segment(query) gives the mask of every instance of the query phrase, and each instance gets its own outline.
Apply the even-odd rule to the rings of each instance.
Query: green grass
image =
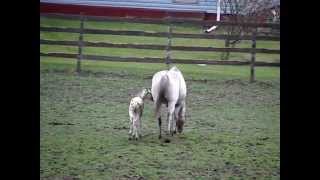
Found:
[[[75,64],[75,59],[68,59],[40,57],[40,175],[42,180],[70,178],[76,178],[88,180],[123,179],[136,179],[140,178],[149,179],[280,179],[280,91],[279,68],[259,67],[256,70],[258,82],[252,84],[248,83],[249,71],[248,66],[216,66],[178,65],[185,77],[188,89],[187,108],[187,120],[183,134],[171,137],[171,143],[165,143],[157,138],[158,132],[157,123],[153,116],[152,102],[146,102],[143,118],[143,137],[139,142],[128,141],[128,105],[130,98],[143,87],[150,87],[152,74],[167,67],[163,64],[129,63],[82,61],[83,72],[77,76],[74,72]],[[163,111],[163,118],[167,117]]]
[[[80,21],[74,20],[69,20],[56,18],[52,18],[40,17],[40,25],[44,27],[62,27],[79,28],[80,26]]]
[[[103,29],[118,30],[124,30],[137,31],[156,32],[160,32],[167,31],[167,27],[165,25],[149,24],[134,23],[120,22],[99,22],[89,21],[85,23],[85,28]],[[127,28],[130,27],[129,29]]]
[[[249,79],[250,75],[250,68],[247,66],[227,66],[215,65],[201,66],[189,64],[179,64],[179,68],[185,73],[186,78],[190,79],[201,80],[207,79],[208,80],[223,80],[240,79],[245,80]],[[129,74],[126,72],[129,72],[135,76],[143,77],[148,76],[152,76],[154,72],[167,68],[166,64],[150,63],[138,63],[116,62],[89,61],[88,61],[84,60],[82,63],[82,69],[85,71],[91,71],[94,73],[120,73]],[[46,70],[55,69],[62,71],[74,72],[76,65],[76,59],[67,58],[63,59],[64,58],[41,57],[41,68]],[[280,74],[280,69],[277,67],[256,67],[256,76],[257,80],[279,80]]]
[[[154,32],[167,32],[167,26],[163,25],[133,23],[115,22],[103,22],[85,21],[85,27],[88,28],[107,29],[118,30],[130,30]],[[167,38],[147,37],[129,36],[107,35],[99,35],[85,34],[83,39],[87,41],[98,42],[121,43],[148,44],[152,44],[167,45]],[[164,57],[166,52],[159,50],[148,50],[104,48],[90,48],[84,47],[84,53],[97,55],[101,55],[129,57]],[[224,47],[224,40],[198,39],[173,38],[172,43],[173,46],[189,46],[212,47]],[[199,52],[177,51],[173,51],[173,58],[181,59],[220,60],[221,53],[217,52]],[[73,20],[64,20],[41,17],[40,20],[40,25],[50,27],[69,27],[78,28],[80,24],[79,21]],[[78,35],[74,33],[64,33],[40,32],[40,39],[57,40],[78,40]],[[186,24],[182,24],[173,26],[173,32],[186,33],[203,33],[201,27],[193,26]],[[73,48],[58,47],[55,45],[41,45],[41,52],[61,52],[70,53],[76,50]],[[256,57],[256,61],[273,62],[280,62],[280,54],[266,54],[258,53]],[[280,49],[280,43],[271,41],[257,41],[257,48]],[[247,53],[230,53],[230,60],[237,60],[246,61],[250,60],[251,55]],[[251,48],[251,41],[243,41],[235,47],[242,48]]]
[[[166,38],[148,37],[144,37],[142,38],[138,36],[129,36],[111,35],[101,35],[89,34],[85,34],[84,36],[84,40],[88,41],[97,42],[106,42],[118,44],[132,43],[133,44],[152,44],[165,45],[167,44],[167,40]]]
[[[128,104],[131,97],[143,87],[150,87],[152,75],[156,72],[167,68],[165,64],[91,61],[82,60],[82,73],[75,74],[76,59],[40,57],[40,178],[46,180],[75,178],[88,180],[125,179],[280,179],[280,69],[271,67],[256,67],[256,83],[249,83],[250,70],[249,66],[205,66],[182,64],[177,65],[184,74],[188,88],[187,109],[187,120],[183,134],[172,137],[170,144],[157,139],[158,132],[157,123],[153,116],[152,102],[146,102],[143,118],[143,137],[139,142],[128,141]],[[113,48],[84,48],[84,54],[115,56],[146,57],[164,57],[164,50],[144,50]],[[102,35],[85,35],[84,40],[98,42],[151,44],[166,44],[167,40],[163,38]],[[91,28],[124,30],[128,27],[132,30],[141,30],[153,32],[168,31],[165,25],[149,25],[134,23],[108,22],[86,22],[84,27]],[[217,40],[198,40],[177,38],[172,40],[175,46],[202,46],[223,47],[224,42]],[[221,53],[173,51],[173,57],[191,59],[219,59]],[[79,27],[79,21],[40,18],[41,26],[64,27]],[[78,40],[78,34],[40,32],[40,38],[54,40]],[[77,53],[77,47],[66,46],[40,45],[40,52],[56,52]],[[201,28],[183,24],[174,27],[174,31],[185,33],[201,33]],[[280,49],[280,42],[257,41],[257,48]],[[281,60],[279,55],[257,54],[257,60],[273,62]],[[251,55],[242,53],[231,53],[230,60],[249,60]],[[237,47],[251,47],[250,42],[244,41]],[[163,120],[167,116],[162,112]]]

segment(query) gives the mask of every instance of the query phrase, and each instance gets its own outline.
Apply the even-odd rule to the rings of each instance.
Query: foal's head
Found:
[[[140,96],[141,98],[145,100],[146,99],[148,99],[152,101],[152,97],[151,90],[150,88],[145,88],[141,91]]]

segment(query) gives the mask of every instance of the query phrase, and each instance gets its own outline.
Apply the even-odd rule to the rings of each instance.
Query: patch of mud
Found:
[[[81,179],[76,177],[70,176],[64,176],[60,177],[54,176],[55,177],[50,177],[40,178],[40,180],[79,180]]]
[[[263,88],[273,88],[274,86],[275,85],[270,82],[259,81],[255,83],[257,84],[257,85]]]
[[[50,122],[47,124],[55,126],[58,125],[76,125],[72,123],[67,123],[55,122]]]
[[[121,179],[126,178],[124,179],[135,180],[143,180],[147,179],[142,176],[135,175],[131,176],[127,175],[123,175],[125,176],[121,176],[123,177],[119,179]]]
[[[239,166],[227,161],[226,163],[225,161],[225,166],[221,169],[223,169],[223,171],[227,172],[231,172],[233,175],[242,176],[240,175],[244,174]]]
[[[207,83],[209,81],[216,81],[214,80],[200,79],[186,79],[186,81],[191,81],[196,82]]]
[[[117,77],[124,78],[128,79],[134,75],[132,74],[131,74],[124,72],[95,72],[88,70],[82,70],[80,74],[82,76],[86,76],[103,77]]]
[[[257,139],[264,141],[269,139],[269,137],[261,137]]]
[[[113,129],[118,130],[128,130],[130,128],[123,126],[121,127],[113,127]]]
[[[224,83],[227,85],[239,85],[244,86],[248,85],[248,82],[246,82],[240,79],[233,79],[229,80],[226,80]]]
[[[188,160],[192,160],[192,152],[183,151],[181,152],[177,152],[175,156],[176,158],[174,159],[179,160],[185,160],[183,161]]]
[[[39,71],[42,73],[56,73],[60,74],[58,73],[63,74],[73,74],[77,73],[73,70],[74,69],[68,68],[64,69],[46,69]]]

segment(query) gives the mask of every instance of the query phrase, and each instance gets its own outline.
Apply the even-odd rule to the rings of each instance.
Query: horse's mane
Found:
[[[175,66],[174,66],[169,70],[171,71],[175,71],[180,72],[180,70]]]

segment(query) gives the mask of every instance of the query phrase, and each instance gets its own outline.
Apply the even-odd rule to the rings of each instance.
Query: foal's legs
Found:
[[[143,110],[142,110],[139,115],[139,132],[138,130],[139,138],[143,137],[142,136],[142,121],[141,123],[142,118]]]
[[[134,125],[134,135],[133,133],[135,140],[138,140],[139,136],[138,138],[139,132],[139,125],[140,127],[139,123],[140,125],[139,118],[138,116],[137,119],[135,119],[133,127]]]
[[[133,118],[131,114],[130,117],[130,122],[129,127],[130,125],[129,135],[129,139],[130,141],[133,134]]]

